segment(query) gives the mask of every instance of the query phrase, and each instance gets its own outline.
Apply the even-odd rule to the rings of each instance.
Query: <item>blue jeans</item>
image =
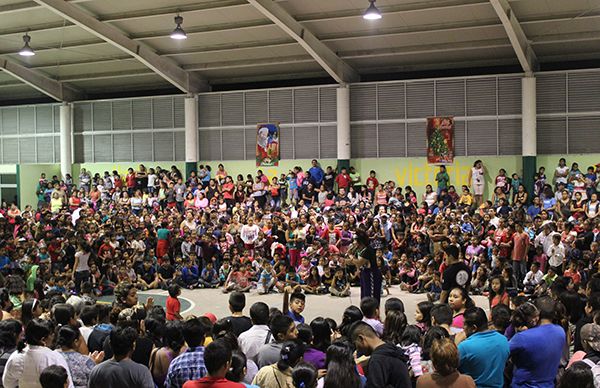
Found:
[[[519,285],[521,285],[524,278],[525,278],[527,271],[527,266],[526,259],[523,259],[519,261],[513,260],[512,263],[513,273],[516,278]]]

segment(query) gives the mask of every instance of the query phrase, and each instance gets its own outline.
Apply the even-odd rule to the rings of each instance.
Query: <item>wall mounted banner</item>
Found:
[[[427,160],[429,164],[452,164],[454,157],[454,117],[431,117],[427,119],[427,127],[426,131],[427,139]]]
[[[256,167],[267,166],[278,166],[280,158],[280,150],[279,145],[280,129],[278,124],[266,123],[268,124],[257,124]]]

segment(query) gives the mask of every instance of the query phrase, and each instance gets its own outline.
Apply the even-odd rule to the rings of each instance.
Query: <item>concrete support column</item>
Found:
[[[338,173],[342,167],[349,169],[351,154],[351,137],[350,114],[350,87],[347,85],[337,87],[337,155]]]
[[[534,175],[537,171],[536,163],[537,149],[537,116],[536,93],[536,80],[534,76],[526,76],[522,78],[522,149],[523,181],[526,189],[529,194],[530,199],[532,198],[534,186]]]
[[[66,174],[72,174],[72,122],[71,117],[72,109],[72,105],[64,102],[60,107],[59,113],[60,115],[60,156],[61,174],[64,180]]]
[[[187,178],[192,171],[197,171],[198,153],[199,148],[198,139],[198,102],[197,95],[190,95],[184,99],[185,125],[185,173]]]

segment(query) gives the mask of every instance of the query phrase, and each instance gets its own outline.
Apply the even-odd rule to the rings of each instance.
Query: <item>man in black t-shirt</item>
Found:
[[[226,319],[230,320],[233,332],[237,336],[246,331],[252,327],[252,322],[250,318],[243,315],[243,310],[245,307],[246,302],[245,295],[240,292],[233,292],[229,298],[229,308],[232,314],[231,316],[226,318]]]
[[[453,288],[459,287],[467,289],[470,284],[471,278],[471,272],[468,266],[464,262],[459,260],[459,248],[453,245],[448,245],[443,252],[447,267],[443,273],[442,290],[440,297],[440,303],[447,303],[448,295]]]
[[[323,182],[327,191],[332,192],[334,188],[335,181],[335,177],[336,175],[331,166],[328,166],[326,170],[325,174],[323,178]]]

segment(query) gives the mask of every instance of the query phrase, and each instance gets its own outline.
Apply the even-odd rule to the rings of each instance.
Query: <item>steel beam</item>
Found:
[[[335,81],[342,84],[360,81],[360,75],[349,65],[337,56],[337,54],[318,39],[314,34],[304,27],[296,20],[282,7],[271,0],[246,0],[260,12],[274,23],[300,44],[325,70]]]
[[[184,92],[189,93],[194,93],[206,91],[210,89],[207,81],[196,74],[191,73],[184,70],[175,62],[169,58],[162,57],[147,46],[141,43],[133,41],[122,32],[113,26],[104,23],[98,20],[93,16],[78,7],[61,0],[34,0],[36,3],[44,6],[53,12],[75,24],[92,34],[111,44],[137,59],[156,73]]]
[[[490,0],[491,4],[503,25],[520,64],[526,74],[530,75],[539,69],[539,63],[536,55],[519,22],[508,2],[508,0]]]
[[[83,99],[83,94],[82,94],[71,87],[25,67],[21,65],[5,59],[0,59],[0,69],[14,77],[56,100],[70,102]]]

